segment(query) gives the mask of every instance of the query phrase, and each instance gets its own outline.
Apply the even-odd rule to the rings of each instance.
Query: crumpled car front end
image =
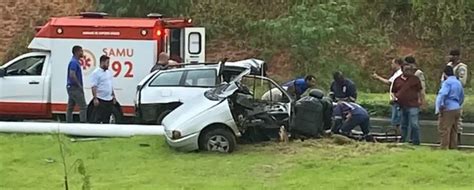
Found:
[[[178,150],[185,151],[199,150],[199,139],[202,131],[207,127],[214,125],[221,125],[226,126],[231,129],[236,136],[240,135],[230,109],[228,99],[225,97],[218,97],[210,90],[204,94],[195,97],[192,102],[186,102],[168,115],[163,121],[163,125],[165,130],[166,142],[172,147]]]

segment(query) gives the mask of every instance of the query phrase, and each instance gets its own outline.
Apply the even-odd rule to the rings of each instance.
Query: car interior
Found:
[[[14,63],[8,67],[6,72],[7,76],[19,76],[28,75],[39,76],[42,74],[43,66],[45,58],[43,56],[39,56],[37,57],[30,57],[23,59],[20,60]]]
[[[243,143],[252,143],[271,140],[279,137],[278,133],[281,126],[288,128],[290,119],[289,111],[290,107],[289,108],[290,103],[289,98],[282,99],[281,101],[273,101],[263,100],[259,97],[266,91],[266,87],[270,89],[275,88],[269,80],[256,78],[251,75],[243,78],[242,81],[238,83],[238,89],[230,98],[230,104],[232,113],[235,121],[243,135],[241,139]]]

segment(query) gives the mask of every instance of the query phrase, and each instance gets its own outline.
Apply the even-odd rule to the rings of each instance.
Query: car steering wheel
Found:
[[[31,74],[26,71],[26,70],[22,69],[17,72],[21,75],[28,75]]]

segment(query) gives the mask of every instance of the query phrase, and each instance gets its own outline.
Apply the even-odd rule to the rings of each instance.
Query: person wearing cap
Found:
[[[443,149],[456,149],[458,145],[458,124],[461,114],[461,110],[464,100],[464,92],[463,87],[461,83],[454,74],[453,67],[447,65],[444,70],[444,75],[446,76],[446,80],[443,81],[442,86],[438,93],[436,100],[436,108],[435,112],[438,116],[438,128],[440,136],[440,147]]]
[[[402,142],[407,142],[408,138],[408,130],[410,129],[411,133],[410,138],[411,142],[415,145],[420,145],[419,122],[419,115],[421,103],[420,98],[423,92],[422,93],[423,88],[419,77],[415,76],[415,73],[417,69],[414,64],[407,64],[402,67],[403,73],[401,76],[395,79],[391,93],[395,101],[400,105],[401,111],[401,122],[402,138]]]
[[[334,80],[331,85],[330,89],[330,93],[333,97],[333,101],[337,101],[342,100],[351,102],[355,102],[357,98],[357,90],[355,85],[354,82],[349,79],[345,78],[342,73],[342,72],[338,71],[333,73],[333,78]]]
[[[150,71],[150,73],[151,73],[157,70],[166,70],[170,68],[170,66],[174,66],[179,64],[176,61],[170,60],[170,58],[168,54],[164,52],[161,52],[159,55],[158,60],[155,65],[154,65]]]

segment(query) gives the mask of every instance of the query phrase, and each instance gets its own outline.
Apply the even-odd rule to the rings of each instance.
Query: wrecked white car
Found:
[[[163,121],[167,143],[172,147],[184,151],[203,150],[229,153],[235,150],[238,141],[243,142],[248,141],[252,142],[274,138],[278,138],[278,132],[281,126],[288,128],[293,110],[293,105],[294,101],[284,89],[272,80],[263,76],[253,75],[249,75],[251,69],[247,69],[228,83],[224,83],[203,93],[193,97],[193,101],[185,102],[169,114]],[[264,88],[272,89],[276,88],[280,90],[284,97],[278,101],[261,100],[261,94],[266,91]]]
[[[137,91],[135,99],[135,107],[136,117],[140,123],[155,124],[161,124],[163,119],[172,111],[187,101],[193,101],[194,96],[203,94],[206,91],[217,86],[223,82],[228,82],[245,70],[250,69],[251,74],[265,76],[265,66],[264,61],[255,59],[248,59],[235,62],[226,62],[225,59],[217,63],[184,64],[177,68],[166,70],[156,71],[150,74],[141,81],[137,87]]]

